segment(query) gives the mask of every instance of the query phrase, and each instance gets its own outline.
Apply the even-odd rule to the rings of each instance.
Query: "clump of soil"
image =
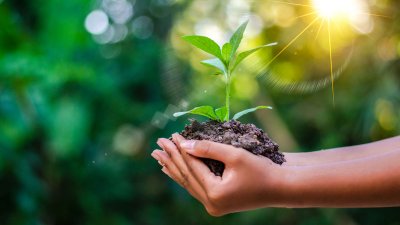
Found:
[[[267,134],[253,124],[243,124],[238,121],[234,120],[226,122],[209,121],[205,122],[199,122],[195,120],[190,120],[190,124],[185,126],[184,130],[180,133],[184,138],[194,140],[208,140],[231,145],[235,147],[242,148],[256,155],[261,155],[267,157],[277,164],[281,164],[285,162],[285,159],[283,154],[279,152],[279,146],[267,136]],[[222,176],[225,167],[222,162],[210,159],[202,159],[204,163],[208,166],[213,173],[218,176]]]

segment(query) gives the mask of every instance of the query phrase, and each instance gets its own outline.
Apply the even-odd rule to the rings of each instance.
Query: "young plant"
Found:
[[[230,96],[231,76],[239,64],[246,58],[255,52],[263,48],[275,45],[278,43],[273,43],[265,45],[249,50],[237,54],[237,51],[242,40],[244,32],[248,23],[249,22],[245,22],[237,29],[230,39],[230,41],[221,47],[214,41],[208,37],[195,35],[185,36],[182,38],[194,46],[214,56],[216,58],[205,60],[200,63],[217,69],[217,75],[224,75],[226,85],[225,102],[225,106],[215,109],[211,106],[202,106],[194,108],[188,111],[174,113],[174,117],[178,117],[187,114],[192,114],[204,116],[212,120],[215,120],[220,122],[229,121],[231,112],[230,109]],[[258,106],[256,107],[244,110],[235,114],[232,119],[236,120],[248,113],[261,109],[273,109],[269,106]]]

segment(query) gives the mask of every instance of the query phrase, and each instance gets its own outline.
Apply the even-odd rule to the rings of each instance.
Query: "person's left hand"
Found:
[[[273,163],[272,161],[265,157],[255,155],[243,149],[227,145],[209,141],[196,141],[186,140],[178,134],[173,134],[173,142],[167,139],[162,138],[157,141],[158,145],[165,151],[155,150],[151,155],[158,160],[163,167],[162,171],[174,180],[184,188],[204,205],[209,214],[214,216],[218,216],[234,212],[269,206],[282,206],[287,195],[284,188],[285,175],[283,167]],[[225,169],[222,177],[214,175],[206,165],[198,158],[208,158],[220,161],[225,164]]]

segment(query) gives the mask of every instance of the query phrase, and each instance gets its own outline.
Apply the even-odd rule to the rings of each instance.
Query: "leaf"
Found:
[[[263,48],[272,46],[277,45],[277,42],[273,42],[275,43],[272,43],[255,48],[247,51],[245,51],[239,54],[236,59],[231,69],[231,72],[233,72],[236,67],[246,58],[255,52]]]
[[[213,107],[209,106],[199,106],[201,107],[192,108],[194,109],[184,112],[177,112],[173,114],[174,117],[178,117],[182,116],[186,114],[191,114],[204,116],[212,120],[218,120],[218,118],[214,111]]]
[[[247,26],[248,22],[249,21],[246,21],[238,28],[232,36],[229,43],[230,43],[232,47],[230,59],[231,57],[232,59],[237,50],[242,40],[244,32]]]
[[[217,73],[219,74],[227,72],[226,71],[226,70],[225,66],[221,60],[217,58],[212,58],[214,59],[203,60],[201,63],[205,65],[213,67],[218,69],[221,73]]]
[[[195,35],[190,35],[192,36],[183,36],[182,38],[196,47],[218,58],[222,59],[221,50],[218,44],[208,37]]]
[[[224,62],[228,65],[231,59],[232,45],[229,43],[227,43],[223,45],[222,52],[222,56],[224,60]]]
[[[258,107],[247,109],[237,113],[233,116],[233,119],[236,120],[243,116],[244,115],[248,114],[249,113],[253,112],[259,109],[272,109],[272,107],[270,106],[258,106]]]
[[[224,122],[222,121],[227,121],[230,119],[228,118],[227,117],[227,113],[228,111],[226,106],[219,108],[215,110],[215,113],[219,119],[219,121]]]

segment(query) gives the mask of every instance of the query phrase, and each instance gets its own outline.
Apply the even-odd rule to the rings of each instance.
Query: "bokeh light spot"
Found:
[[[379,99],[376,104],[375,107],[375,114],[380,126],[384,129],[388,131],[391,131],[395,129],[396,119],[394,108],[392,103],[387,100],[383,99]]]
[[[111,24],[106,31],[98,35],[94,35],[93,37],[96,42],[100,44],[106,44],[112,41],[112,40],[114,36],[115,30],[113,26]]]
[[[247,30],[245,34],[245,35],[249,38],[255,37],[260,34],[263,28],[263,23],[262,19],[258,16],[254,14],[250,14],[248,18],[249,22]]]
[[[115,31],[113,36],[112,43],[116,43],[122,41],[127,37],[128,33],[129,32],[127,27],[124,25],[115,25],[114,27]]]
[[[275,24],[281,27],[288,27],[292,25],[294,21],[293,18],[295,14],[293,7],[286,5],[278,5],[271,9],[271,18]]]
[[[104,11],[100,10],[94,10],[86,17],[85,22],[85,27],[87,31],[95,35],[97,35],[101,34],[106,31],[109,25],[109,22],[108,17]]]
[[[154,24],[151,18],[150,18],[146,16],[140,16],[133,21],[131,26],[132,32],[134,36],[140,39],[145,39],[149,38],[152,34],[154,29]]]
[[[139,151],[144,142],[145,136],[142,130],[139,129],[131,125],[127,124],[120,127],[114,137],[113,142],[113,146],[114,150],[122,154],[129,155],[136,155]]]
[[[228,41],[228,37],[226,36],[222,30],[215,22],[215,21],[208,19],[204,19],[199,21],[199,22],[195,24],[195,31],[196,35],[200,35],[209,37],[210,38],[220,45],[222,45]]]
[[[126,0],[104,0],[102,6],[103,4],[103,7],[111,18],[116,24],[124,24],[133,16],[134,12],[133,4],[136,2],[132,3]]]
[[[151,121],[151,124],[155,127],[160,128],[158,129],[163,129],[166,125],[167,124],[169,119],[168,116],[163,113],[160,112],[156,112]]]

